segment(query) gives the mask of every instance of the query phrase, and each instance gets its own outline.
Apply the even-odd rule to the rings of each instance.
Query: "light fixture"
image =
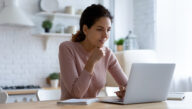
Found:
[[[4,5],[5,5],[2,11],[0,11],[0,25],[10,25],[25,26],[34,26],[34,24],[26,15],[19,6],[17,0],[4,0]]]

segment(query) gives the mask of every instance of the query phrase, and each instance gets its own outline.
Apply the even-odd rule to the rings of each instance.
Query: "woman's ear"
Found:
[[[83,31],[85,35],[87,35],[88,29],[87,25],[83,25]]]

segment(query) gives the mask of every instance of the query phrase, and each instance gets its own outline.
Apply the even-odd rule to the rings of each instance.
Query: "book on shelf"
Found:
[[[98,100],[98,98],[89,98],[85,99],[71,99],[58,101],[57,104],[70,104],[68,105],[72,104],[81,105],[86,105],[90,104],[94,102],[97,102]]]

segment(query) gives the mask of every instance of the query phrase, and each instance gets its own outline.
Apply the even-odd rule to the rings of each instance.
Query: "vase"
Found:
[[[117,45],[117,51],[123,51],[123,45]]]
[[[45,32],[48,33],[50,32],[50,29],[46,28],[45,27]]]
[[[50,81],[51,85],[51,87],[56,88],[58,87],[59,80],[57,79],[52,80]]]

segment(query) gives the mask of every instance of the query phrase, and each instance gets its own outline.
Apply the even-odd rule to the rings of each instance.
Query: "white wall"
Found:
[[[45,79],[50,73],[55,72],[59,72],[58,51],[58,47],[60,42],[64,41],[64,39],[60,38],[53,38],[49,40],[48,45],[48,47],[45,51],[44,47],[44,43],[43,38],[32,36],[32,32],[30,29],[19,27],[4,27],[0,26],[0,86],[21,85],[27,85],[31,84],[36,85],[46,86]],[[35,14],[39,11],[39,0],[20,0],[19,2],[22,9],[31,17],[34,22],[39,22],[34,20],[36,20]],[[76,8],[84,8],[93,3],[97,3],[96,0],[64,0],[65,2],[65,6],[68,5],[72,5]],[[2,10],[3,4],[2,6],[3,0],[0,0],[0,11]]]
[[[133,30],[133,22],[134,24],[133,19],[133,0],[115,0],[115,10],[114,15],[115,13],[114,17],[115,33],[115,39],[123,38],[127,36],[125,35],[128,35],[129,30]]]
[[[154,49],[155,47],[155,22],[155,8],[156,8],[155,4],[155,0],[134,0],[134,28],[134,32],[137,37],[140,49]]]
[[[138,42],[140,50],[141,49],[154,49],[155,47],[155,25],[155,8],[156,8],[155,4],[155,0],[115,0],[115,22],[114,20],[115,26],[115,39],[123,38],[127,36],[129,31],[132,30],[137,37]]]

